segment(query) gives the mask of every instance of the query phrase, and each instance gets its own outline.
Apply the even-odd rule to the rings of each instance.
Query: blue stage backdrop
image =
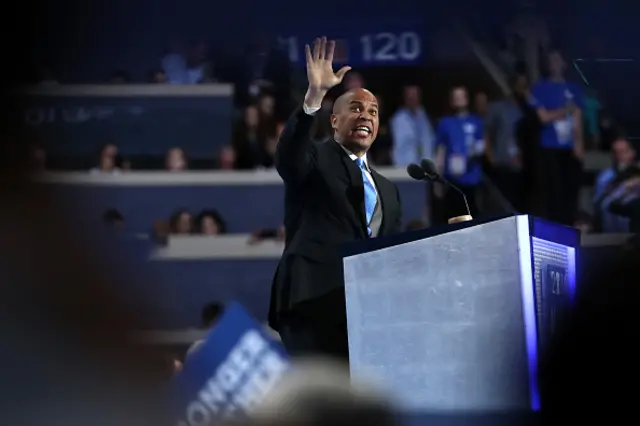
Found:
[[[336,50],[334,60],[337,64],[348,64],[355,67],[417,65],[422,63],[425,59],[425,22],[407,19],[392,21],[380,21],[373,23],[367,22],[367,25],[354,25],[353,20],[347,21],[332,21],[330,29],[323,23],[317,22],[312,26],[308,26],[305,20],[298,29],[290,25],[278,28],[278,40],[282,49],[287,52],[291,62],[302,67],[305,63],[304,45],[312,43],[315,37],[322,34],[337,41]]]
[[[32,89],[21,98],[22,117],[30,140],[37,141],[52,155],[78,156],[97,155],[102,145],[108,142],[116,144],[122,155],[163,155],[170,148],[176,146],[183,148],[189,158],[215,158],[222,146],[230,143],[233,118],[233,91],[231,85],[169,86],[136,85],[128,86],[99,86],[73,86]]]

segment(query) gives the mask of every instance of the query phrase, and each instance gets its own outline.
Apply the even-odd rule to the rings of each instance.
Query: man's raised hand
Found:
[[[335,48],[335,41],[327,41],[326,36],[315,40],[313,46],[313,52],[309,45],[305,45],[307,74],[309,85],[309,89],[317,91],[324,92],[341,83],[345,75],[351,68],[347,66],[342,67],[341,69],[334,73],[332,64]]]

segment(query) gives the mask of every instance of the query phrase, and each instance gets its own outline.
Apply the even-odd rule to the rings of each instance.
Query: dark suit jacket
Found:
[[[336,141],[313,142],[310,132],[315,119],[300,108],[290,118],[281,136],[276,153],[276,167],[285,184],[285,210],[286,246],[273,281],[269,318],[271,326],[276,328],[280,315],[295,312],[310,316],[314,320],[344,320],[344,289],[341,248],[344,243],[368,238],[365,220],[364,189],[361,171]],[[381,203],[383,219],[378,236],[401,232],[401,207],[398,189],[394,184],[372,169],[372,173]]]

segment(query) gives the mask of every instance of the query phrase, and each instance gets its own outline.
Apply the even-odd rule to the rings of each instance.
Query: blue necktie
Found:
[[[355,162],[361,170],[364,187],[364,197],[365,205],[366,219],[368,234],[370,236],[372,235],[372,231],[370,225],[375,209],[377,201],[377,193],[375,188],[368,178],[365,172],[366,168],[363,158],[359,158],[355,160]]]

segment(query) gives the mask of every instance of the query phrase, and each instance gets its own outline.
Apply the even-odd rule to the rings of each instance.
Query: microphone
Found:
[[[406,169],[409,176],[416,180],[429,180],[426,175],[422,168],[417,164],[412,163],[408,165]]]
[[[463,191],[458,187],[447,180],[441,176],[438,172],[434,162],[431,160],[426,158],[421,160],[420,167],[426,179],[444,184],[444,185],[453,189],[460,194],[464,202],[468,217],[472,218],[467,198]],[[471,220],[466,218],[463,220]],[[410,168],[408,166],[407,170]]]

